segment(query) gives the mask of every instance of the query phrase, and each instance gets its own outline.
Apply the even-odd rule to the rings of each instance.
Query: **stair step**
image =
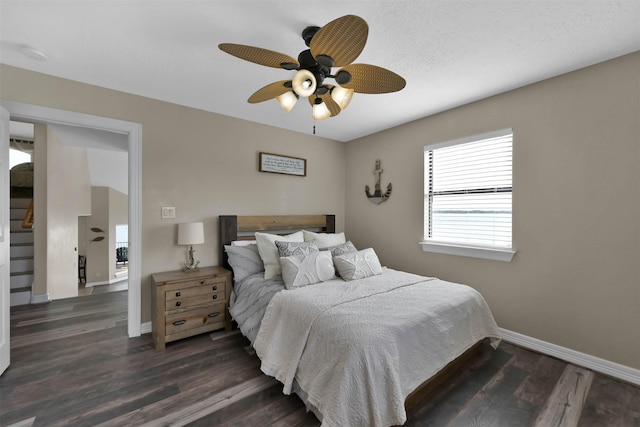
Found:
[[[12,293],[27,292],[31,292],[31,286],[27,287],[11,288],[10,291]]]
[[[21,257],[14,259],[10,259],[10,272],[14,273],[19,272],[28,272],[33,271],[34,267],[34,261],[33,257]]]
[[[31,291],[30,289],[26,291],[16,292],[12,292],[10,295],[10,307],[25,305],[29,305],[31,302]]]
[[[19,244],[10,244],[10,258],[23,257],[27,256],[28,257],[34,257],[34,247],[33,243],[21,243]]]
[[[20,220],[22,221],[26,214],[27,210],[26,208],[10,208],[10,220]]]
[[[34,276],[33,272],[26,272],[22,273],[12,273],[10,277],[10,288],[31,287],[34,280]]]
[[[28,208],[30,204],[32,199],[30,198],[11,198],[10,201],[10,207],[13,208],[22,208],[26,209]]]
[[[11,219],[10,224],[10,232],[21,232],[26,231],[31,232],[33,231],[29,228],[26,229],[22,227],[22,219]]]
[[[14,232],[16,231],[11,232],[10,239],[10,244],[18,244],[29,243],[33,244],[34,238],[32,230],[23,230],[25,231]]]

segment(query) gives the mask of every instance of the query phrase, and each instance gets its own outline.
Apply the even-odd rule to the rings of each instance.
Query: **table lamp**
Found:
[[[195,222],[193,223],[185,223],[179,224],[178,233],[178,244],[190,246],[187,253],[187,261],[182,264],[184,265],[183,272],[192,272],[199,271],[198,265],[200,261],[194,261],[194,252],[193,245],[204,243],[204,239],[203,222]]]

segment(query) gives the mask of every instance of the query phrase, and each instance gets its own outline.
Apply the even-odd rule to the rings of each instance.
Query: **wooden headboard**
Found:
[[[272,216],[246,216],[227,215],[219,217],[220,257],[221,265],[230,270],[224,246],[229,245],[232,241],[241,240],[254,240],[254,232],[267,232],[275,234],[286,234],[305,229],[317,232],[335,233],[335,215],[294,215]]]

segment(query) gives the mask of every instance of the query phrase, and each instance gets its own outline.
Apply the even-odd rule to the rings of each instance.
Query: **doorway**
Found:
[[[141,160],[141,124],[103,117],[9,101],[0,100],[3,107],[8,110],[12,119],[37,123],[71,126],[120,133],[126,135],[127,139],[128,161],[128,228],[129,232],[128,247],[128,336],[133,337],[139,336],[142,332],[141,317],[141,285],[140,281],[141,245],[141,173],[142,167]],[[144,332],[150,332],[150,326],[146,325]]]

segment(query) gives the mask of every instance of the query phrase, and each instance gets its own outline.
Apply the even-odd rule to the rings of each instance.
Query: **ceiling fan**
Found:
[[[222,51],[242,59],[261,65],[288,70],[297,70],[292,79],[279,81],[267,85],[258,90],[249,97],[248,103],[257,103],[276,98],[284,110],[289,113],[300,97],[307,97],[312,107],[312,117],[316,120],[321,120],[338,115],[349,104],[354,92],[372,94],[391,93],[405,88],[406,82],[400,75],[381,67],[367,64],[352,64],[365,47],[368,34],[368,26],[365,20],[355,15],[346,15],[330,22],[323,27],[309,26],[302,31],[302,37],[309,48],[300,53],[297,60],[291,56],[270,50],[246,45],[223,43],[218,46]],[[327,83],[328,78],[334,79],[335,84]],[[335,74],[331,73],[333,67],[339,67]]]

